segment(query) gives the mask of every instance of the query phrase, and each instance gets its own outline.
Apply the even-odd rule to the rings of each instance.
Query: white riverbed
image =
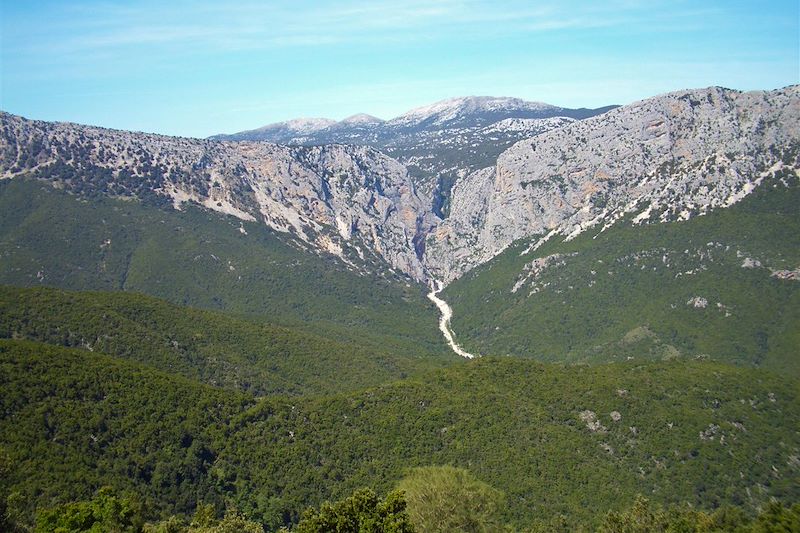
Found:
[[[474,358],[475,355],[463,350],[459,344],[455,341],[454,336],[450,327],[450,322],[453,313],[451,307],[443,300],[436,295],[442,290],[441,284],[434,281],[434,289],[426,296],[439,308],[441,315],[439,323],[439,327],[445,339],[453,351],[460,356],[470,359]]]

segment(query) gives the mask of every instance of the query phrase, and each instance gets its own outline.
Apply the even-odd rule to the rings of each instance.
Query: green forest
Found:
[[[412,356],[434,352],[447,353],[438,330],[436,308],[425,297],[425,288],[378,265],[366,264],[364,272],[354,272],[335,257],[300,248],[300,241],[272,231],[261,223],[243,221],[187,205],[184,211],[158,209],[138,202],[100,197],[84,198],[59,191],[42,181],[18,179],[0,181],[0,284],[25,287],[48,286],[74,290],[127,291],[148,294],[181,305],[221,311],[301,328],[313,323],[313,329],[331,338],[352,339]]]
[[[34,517],[38,510],[89,499],[105,486],[137,499],[149,520],[192,514],[199,504],[212,504],[219,513],[230,507],[271,530],[297,523],[306,507],[344,498],[364,486],[386,495],[415,467],[452,465],[464,469],[505,496],[498,514],[503,523],[524,531],[562,518],[571,527],[595,527],[609,510],[620,512],[642,493],[659,505],[710,511],[722,506],[736,506],[751,514],[774,499],[789,502],[798,501],[800,440],[795,423],[800,417],[800,394],[795,380],[766,372],[701,361],[623,363],[581,367],[546,364],[518,358],[485,358],[360,391],[311,397],[271,396],[259,399],[248,393],[206,385],[134,362],[84,350],[19,340],[0,342],[3,420],[0,424],[1,445],[9,473],[4,488],[18,516]]]
[[[47,288],[18,288],[0,285],[0,337],[27,339],[63,346],[87,349],[138,362],[207,384],[250,392],[257,396],[272,394],[294,395],[331,393],[371,386],[442,366],[456,359],[440,350],[428,352],[421,349],[415,354],[398,353],[369,343],[360,343],[351,338],[336,339],[322,331],[312,331],[307,327],[275,325],[260,319],[174,305],[153,297],[130,292],[81,292]]]
[[[684,222],[645,226],[618,225],[597,236],[546,244],[534,253],[521,255],[525,241],[449,286],[443,294],[456,310],[452,325],[460,342],[485,356],[468,362],[449,352],[437,329],[438,312],[425,297],[426,288],[398,275],[354,273],[332,259],[297,249],[289,237],[198,209],[164,211],[134,202],[100,198],[88,201],[34,181],[0,181],[0,531],[256,532],[567,531],[637,532],[796,531],[800,526],[800,403],[798,354],[800,323],[797,282],[772,276],[772,271],[795,269],[800,261],[797,184],[764,187],[737,206]],[[527,263],[556,254],[562,258],[512,291]],[[760,267],[741,267],[747,258]]]

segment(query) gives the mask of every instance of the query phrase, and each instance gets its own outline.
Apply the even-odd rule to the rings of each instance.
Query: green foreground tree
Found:
[[[144,522],[142,518],[142,505],[134,498],[117,496],[109,486],[100,489],[92,500],[72,502],[42,511],[37,516],[34,531],[39,532],[56,532],[60,533],[81,532],[140,532]]]
[[[197,508],[194,516],[189,524],[181,517],[173,516],[166,520],[153,525],[146,525],[143,533],[264,533],[263,525],[249,520],[237,511],[232,509],[227,510],[222,519],[217,519],[214,507],[210,504],[201,504]]]
[[[466,470],[449,466],[430,466],[413,469],[398,485],[398,489],[405,493],[410,519],[416,530],[421,533],[452,532],[482,533],[504,530],[499,514],[504,504],[504,494],[476,478]]]
[[[383,501],[370,489],[360,489],[351,496],[336,503],[324,503],[319,510],[311,509],[307,510],[294,532],[302,533],[413,533],[413,528],[406,512],[406,502],[402,492],[390,492]]]

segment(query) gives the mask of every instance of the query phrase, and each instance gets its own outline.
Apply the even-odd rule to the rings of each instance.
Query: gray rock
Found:
[[[739,201],[758,186],[762,179],[783,168],[797,170],[800,141],[800,86],[773,91],[744,93],[716,87],[671,93],[634,103],[595,117],[569,124],[516,144],[502,154],[494,167],[475,172],[454,186],[450,216],[428,236],[428,252],[424,261],[433,276],[448,282],[494,256],[519,239],[530,239],[534,248],[540,238],[569,239],[585,231],[601,232],[628,214],[635,224],[686,219]]]
[[[776,172],[800,169],[800,86],[773,91],[744,93],[716,87],[665,94],[579,121],[563,117],[567,110],[531,104],[530,115],[518,116],[514,99],[464,99],[438,105],[391,125],[369,117],[355,117],[346,125],[370,131],[395,127],[397,136],[382,141],[387,148],[412,131],[411,151],[398,151],[404,163],[364,146],[280,146],[264,142],[200,140],[112,130],[71,124],[33,121],[0,112],[0,179],[29,174],[75,192],[154,200],[181,210],[187,201],[246,220],[259,220],[317,253],[332,253],[358,271],[383,262],[417,280],[450,282],[520,240],[529,245],[526,254],[548,239],[569,239],[587,231],[599,233],[625,217],[637,224],[685,219],[736,203]],[[433,212],[431,180],[418,187],[409,175],[409,166],[426,171],[428,178],[448,172],[459,177],[449,193],[449,215],[443,220]],[[487,158],[460,159],[476,151],[478,142],[490,142],[492,151],[517,135],[531,136],[506,149],[492,166],[475,170]],[[307,136],[332,131],[327,121],[315,120],[282,125]],[[535,277],[540,267],[532,255],[518,288]],[[446,153],[459,155],[450,168],[427,158]],[[783,279],[798,280],[797,271],[777,271],[772,274]],[[594,114],[600,110],[575,110],[574,119]]]
[[[64,188],[126,197],[162,197],[178,209],[190,202],[246,220],[259,220],[275,230],[287,233],[316,249],[336,255],[357,268],[354,258],[359,257],[359,262],[381,258],[398,270],[418,280],[426,279],[420,259],[424,234],[436,222],[429,210],[430,200],[418,195],[405,167],[393,159],[367,147],[335,145],[316,147],[285,147],[262,142],[224,142],[162,136],[59,123],[37,122],[4,113],[0,117],[0,153],[5,154],[0,163],[0,174],[4,179],[31,172]],[[72,170],[60,172],[49,166],[57,162]],[[99,177],[102,171],[108,172],[110,181]]]

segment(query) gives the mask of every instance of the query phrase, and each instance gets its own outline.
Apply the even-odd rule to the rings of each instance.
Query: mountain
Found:
[[[493,164],[499,154],[516,142],[570,122],[601,114],[617,106],[611,106],[595,109],[569,109],[543,103],[503,97],[471,96],[443,100],[430,105],[413,109],[400,116],[385,122],[366,115],[356,115],[360,120],[347,119],[312,132],[274,129],[285,133],[268,139],[273,142],[296,145],[316,145],[338,143],[366,145],[376,148],[394,157],[408,168],[416,186],[428,196],[432,197],[437,211],[445,214],[452,182],[468,173]],[[257,129],[229,135],[218,135],[211,138],[221,140],[266,140]],[[507,120],[517,120],[512,127]]]
[[[733,206],[681,221],[633,225],[634,213],[602,232],[587,231],[568,241],[553,238],[532,251],[539,238],[520,240],[492,259],[447,286],[442,296],[453,307],[452,325],[463,348],[472,353],[512,355],[550,361],[597,364],[611,361],[707,358],[743,366],[766,368],[800,379],[800,210],[800,178],[787,171],[763,180],[756,190]]]
[[[800,267],[798,172],[800,168],[800,88],[795,86],[776,91],[744,93],[717,88],[673,93],[643,101],[522,141],[501,155],[495,167],[484,169],[455,183],[449,216],[427,237],[425,263],[432,277],[450,281],[442,295],[453,307],[452,327],[466,352],[530,356],[541,360],[597,363],[624,359],[709,358],[741,365],[765,367],[799,377],[797,354],[800,327],[798,274]]]
[[[280,147],[255,144],[240,145],[140,134],[67,124],[50,124],[27,120],[4,113],[0,116],[5,154],[0,169],[7,178],[33,170],[73,190],[142,197],[179,206],[189,200],[246,220],[263,219],[271,228],[292,233],[301,240],[344,258],[376,255],[417,280],[427,279],[421,260],[426,234],[447,211],[449,188],[455,176],[491,161],[497,153],[517,139],[563,125],[568,119],[526,119],[509,128],[503,124],[454,132],[452,128],[431,130],[404,141],[396,137],[394,151],[403,152],[411,170],[367,148],[339,146]],[[333,139],[339,142],[363,143],[362,135],[387,126],[376,118],[358,114],[335,124],[324,119],[300,119],[261,128],[250,138],[284,140],[283,133],[304,137],[310,145]],[[470,98],[432,107],[442,124],[464,123],[468,116],[476,124],[487,122],[486,116],[498,117],[521,113],[547,115],[559,108],[512,99]],[[398,130],[407,131],[410,117],[423,118],[422,110],[415,110],[397,122]],[[475,149],[488,141],[488,148]],[[343,182],[345,174],[355,179]],[[443,122],[446,108],[450,118]],[[434,178],[418,179],[419,174]]]
[[[419,190],[432,198],[432,210],[441,218],[447,218],[452,200],[452,187],[456,181],[477,170],[493,165],[502,152],[520,140],[532,137],[570,123],[576,120],[568,117],[552,117],[527,119],[505,119],[482,127],[432,129],[400,134],[381,149],[405,165]]]
[[[352,125],[354,126],[359,125],[380,124],[384,122],[384,120],[365,113],[359,113],[346,118],[339,122],[338,124],[345,125]]]
[[[291,147],[262,143],[231,143],[141,134],[68,124],[30,121],[4,113],[0,117],[0,151],[3,155],[0,171],[5,178],[30,174],[74,193],[143,199],[155,204],[180,209],[187,203],[198,205],[248,221],[258,221],[315,249],[335,255],[356,270],[372,258],[379,258],[416,280],[425,280],[418,247],[434,220],[428,209],[429,201],[418,194],[403,165],[369,147],[340,145],[309,147]]]
[[[364,113],[351,116],[334,123],[322,129],[312,132],[307,135],[295,134],[290,137],[285,137],[276,141],[284,144],[314,146],[318,145],[335,144],[367,145],[377,147],[377,143],[364,141],[368,139],[373,139],[378,136],[386,121]],[[241,137],[247,141],[250,137],[245,134]],[[228,136],[217,136],[217,138],[228,139]]]
[[[414,185],[413,170],[371,148],[339,145],[289,147],[258,143],[181,139],[72,125],[35,122],[2,114],[3,177],[32,174],[73,191],[138,197],[176,206],[191,202],[247,220],[260,220],[275,230],[286,232],[305,244],[332,253],[355,268],[371,256],[419,281],[437,279],[447,283],[493,257],[521,238],[570,238],[590,229],[600,231],[630,213],[635,223],[684,219],[735,203],[754,190],[765,177],[797,167],[800,124],[800,87],[745,93],[715,87],[658,96],[579,121],[567,118],[507,119],[461,134],[449,127],[413,141],[432,150],[456,155],[458,160],[445,176],[436,169],[438,188],[428,193]],[[510,99],[456,99],[408,113],[401,123],[452,125],[476,109],[497,114],[521,105],[531,113],[554,113],[553,107]],[[493,165],[468,173],[490,155],[480,153],[479,137],[499,140],[507,133],[532,136],[503,152]],[[416,154],[415,164],[420,169],[426,156]],[[465,150],[476,157],[472,162],[464,154]],[[438,169],[448,160],[437,159]]]
[[[528,102],[515,98],[509,98],[479,97],[473,96],[447,99],[429,105],[416,108],[409,111],[400,116],[389,121],[388,125],[397,128],[433,128],[443,129],[457,127],[480,127],[513,116],[520,118],[543,118],[547,116],[555,116],[555,112],[561,108],[547,104],[538,102]]]
[[[700,90],[675,92],[638,102],[583,121],[572,123],[516,144],[501,155],[494,166],[473,173],[454,183],[449,216],[426,237],[426,265],[432,276],[448,282],[493,257],[517,240],[538,236],[533,248],[551,238],[569,239],[585,231],[601,232],[629,213],[633,223],[684,220],[736,202],[754,190],[762,180],[785,169],[792,173],[800,164],[800,89],[798,85],[778,91],[745,93],[714,87]]]
[[[413,109],[387,122],[386,126],[397,130],[424,129],[428,130],[484,127],[507,118],[532,119],[552,118],[558,116],[573,118],[584,118],[593,114],[597,110],[580,110],[563,108],[544,103],[527,101],[516,98],[479,96],[446,99],[430,105]]]
[[[178,304],[242,315],[358,345],[376,353],[389,351],[408,356],[441,355],[445,348],[436,326],[437,309],[424,297],[425,288],[398,274],[392,274],[384,261],[363,261],[358,270],[325,251],[306,248],[288,234],[272,230],[262,222],[244,220],[188,204],[178,211],[169,204],[159,207],[130,198],[108,198],[97,193],[93,196],[71,194],[53,187],[51,182],[16,179],[0,181],[0,283],[23,287],[56,287],[69,290],[124,291],[148,294]]]
[[[260,128],[227,135],[222,133],[211,138],[218,140],[266,140],[282,144],[312,145],[354,141],[353,144],[367,144],[382,148],[398,142],[397,136],[442,130],[483,128],[506,119],[541,119],[559,117],[582,119],[602,113],[617,106],[611,106],[595,109],[576,109],[564,108],[544,103],[505,97],[470,96],[446,99],[429,105],[416,108],[387,121],[365,114],[357,114],[338,122],[327,119],[300,119],[268,125]]]
[[[406,165],[420,190],[430,196],[430,210],[442,220],[426,237],[423,264],[429,276],[448,282],[499,253],[516,240],[534,235],[574,235],[591,227],[604,228],[627,213],[637,214],[636,224],[660,217],[664,220],[690,216],[733,203],[751,191],[760,179],[784,168],[795,168],[798,138],[798,90],[797,86],[775,91],[742,93],[717,87],[671,93],[618,108],[580,112],[511,98],[468,97],[451,99],[411,111],[382,125],[383,134],[374,129],[362,142],[374,144]],[[332,142],[338,138],[320,130],[312,142]]]
[[[231,140],[253,140],[273,142],[281,142],[287,139],[292,139],[298,137],[302,137],[327,128],[337,123],[336,121],[324,118],[301,118],[292,120],[271,124],[252,130],[232,135],[228,137]]]

